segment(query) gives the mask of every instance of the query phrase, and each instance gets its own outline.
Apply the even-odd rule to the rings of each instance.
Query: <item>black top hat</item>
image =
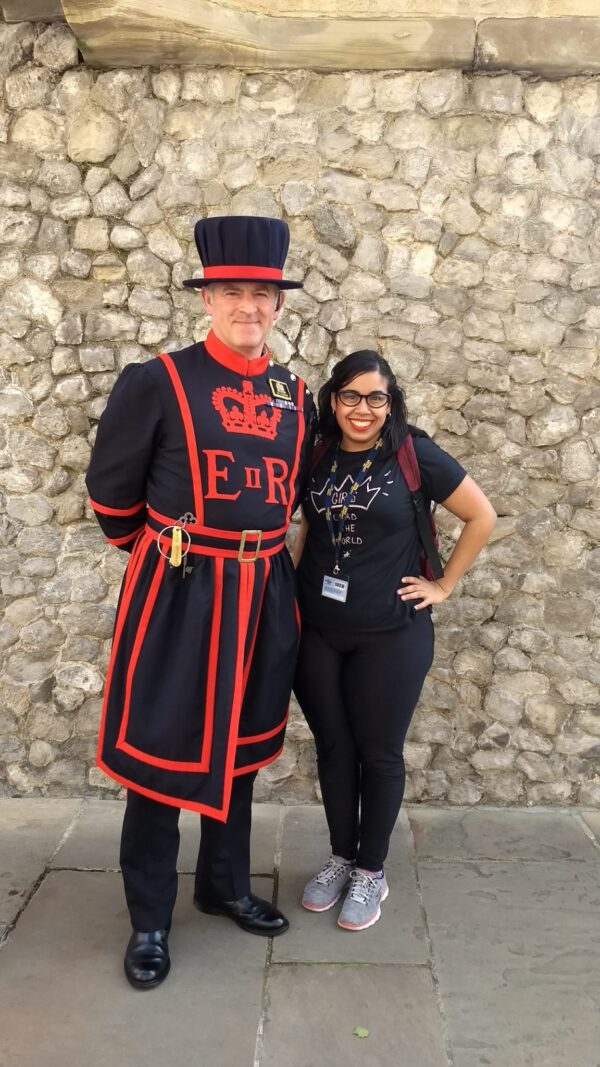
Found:
[[[269,282],[281,289],[302,288],[303,282],[284,280],[282,275],[289,244],[289,228],[285,222],[277,218],[249,216],[227,216],[202,219],[196,223],[194,232],[197,249],[204,268],[204,277],[182,281],[184,286],[199,288],[215,282],[225,282],[254,281],[262,283]]]

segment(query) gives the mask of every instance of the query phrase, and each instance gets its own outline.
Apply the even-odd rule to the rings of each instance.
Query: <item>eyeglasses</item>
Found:
[[[362,394],[353,390],[341,390],[335,394],[344,406],[354,407],[359,404],[361,399],[365,399],[369,407],[375,409],[384,407],[391,398],[390,394],[379,391],[375,391],[368,394]]]

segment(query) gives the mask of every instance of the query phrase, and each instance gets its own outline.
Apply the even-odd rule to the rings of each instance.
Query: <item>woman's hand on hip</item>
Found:
[[[408,576],[402,578],[403,587],[397,590],[397,593],[403,601],[409,601],[420,600],[418,604],[412,605],[417,611],[442,602],[450,595],[451,590],[443,587],[439,580],[430,581],[422,576]]]

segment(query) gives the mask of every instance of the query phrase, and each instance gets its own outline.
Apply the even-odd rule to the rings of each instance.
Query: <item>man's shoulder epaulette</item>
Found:
[[[292,406],[292,398],[297,395],[299,383],[304,386],[304,400],[312,399],[312,392],[302,377],[290,369],[271,360],[265,372],[275,402],[282,406]]]

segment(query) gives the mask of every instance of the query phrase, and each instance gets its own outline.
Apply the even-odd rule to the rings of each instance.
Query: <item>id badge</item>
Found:
[[[323,579],[322,592],[322,596],[342,603],[346,602],[349,586],[349,582],[346,578],[325,575]]]

